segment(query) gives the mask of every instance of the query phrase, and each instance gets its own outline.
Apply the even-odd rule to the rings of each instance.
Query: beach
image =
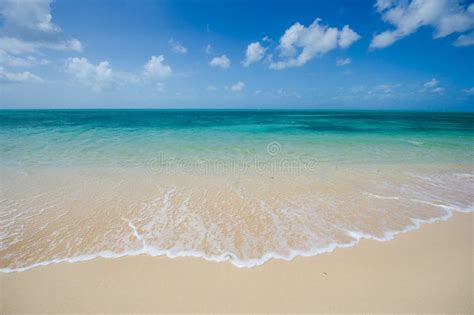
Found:
[[[438,113],[340,111],[83,110],[0,110],[1,125],[0,190],[0,269],[5,313],[44,312],[325,312],[470,312],[472,293],[472,213],[474,209],[474,167],[473,162],[474,116],[470,114]]]
[[[0,274],[3,313],[92,312],[303,312],[311,313],[316,312],[338,313],[346,312],[395,313],[452,313],[473,314],[473,215],[461,213],[446,221],[425,225],[421,229],[400,235],[395,240],[384,242],[365,240],[355,247],[338,249],[334,252],[311,257],[298,257],[291,261],[273,260],[256,268],[237,268],[229,263],[215,263],[196,258],[138,257],[127,257],[115,259],[99,259],[75,263],[60,263],[32,269],[24,272]]]
[[[474,0],[256,1],[133,1],[0,0],[0,314],[264,313],[313,314],[474,314],[474,75]]]

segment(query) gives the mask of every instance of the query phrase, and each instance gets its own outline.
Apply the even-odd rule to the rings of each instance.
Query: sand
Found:
[[[262,266],[249,269],[239,269],[228,263],[215,263],[196,258],[138,257],[128,257],[117,259],[103,259],[74,263],[65,263],[40,267],[19,273],[0,274],[0,293],[2,313],[54,312],[58,313],[73,312],[278,312],[358,312],[473,313],[473,285],[474,281],[473,262],[473,238],[474,214],[456,214],[450,220],[423,226],[421,229],[398,236],[394,241],[382,242],[366,240],[351,248],[339,249],[332,253],[311,257],[300,257],[291,261],[273,260]]]

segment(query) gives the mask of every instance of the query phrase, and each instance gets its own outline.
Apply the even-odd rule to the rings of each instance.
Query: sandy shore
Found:
[[[129,257],[111,260],[103,259],[70,264],[66,263],[36,268],[25,272],[0,275],[0,292],[2,313],[56,312],[241,312],[416,312],[473,313],[473,238],[474,214],[457,214],[448,221],[424,226],[419,230],[398,236],[395,240],[387,242],[367,240],[352,248],[339,249],[332,253],[309,258],[297,258],[290,262],[274,260],[262,266],[250,269],[239,269],[227,263],[214,263],[192,258],[172,259],[164,257]]]

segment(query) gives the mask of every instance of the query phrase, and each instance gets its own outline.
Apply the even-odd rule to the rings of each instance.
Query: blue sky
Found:
[[[148,1],[118,0],[114,1],[28,0],[0,0],[0,106],[4,108],[58,107],[196,108],[277,108],[474,110],[474,5],[472,1],[444,0],[298,1]]]

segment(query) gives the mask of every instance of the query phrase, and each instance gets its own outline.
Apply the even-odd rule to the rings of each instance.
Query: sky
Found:
[[[63,0],[0,0],[0,108],[273,108],[346,109],[474,111],[474,1],[440,0],[239,1]]]

